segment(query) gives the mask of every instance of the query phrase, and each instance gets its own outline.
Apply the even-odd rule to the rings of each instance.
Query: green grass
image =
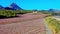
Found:
[[[53,32],[53,29],[55,34],[60,34],[60,22],[55,19],[51,17],[47,17],[46,20],[46,22]]]

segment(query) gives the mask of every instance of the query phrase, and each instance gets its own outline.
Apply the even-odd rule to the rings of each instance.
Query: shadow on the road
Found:
[[[1,19],[13,18],[19,17],[21,16],[14,16],[8,17],[4,16],[0,16],[0,20]]]

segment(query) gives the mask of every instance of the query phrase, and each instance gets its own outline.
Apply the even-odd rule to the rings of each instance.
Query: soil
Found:
[[[30,14],[22,14],[24,15],[19,15],[20,17],[11,18],[5,19],[0,19],[0,34],[46,34],[46,28],[43,22],[43,18],[48,15],[44,14],[36,15],[38,14],[34,15]]]
[[[42,18],[46,16],[46,14],[35,15],[31,14],[26,14],[20,15],[19,13],[18,17],[9,18],[1,19],[0,20],[0,24],[8,24],[13,23],[20,22],[28,20],[37,19]]]

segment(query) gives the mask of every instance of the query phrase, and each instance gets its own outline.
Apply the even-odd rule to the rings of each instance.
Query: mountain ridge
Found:
[[[11,4],[7,7],[2,7],[4,6],[0,5],[0,9],[5,8],[3,9],[10,10],[21,10],[23,9],[16,4],[17,3],[13,3]]]

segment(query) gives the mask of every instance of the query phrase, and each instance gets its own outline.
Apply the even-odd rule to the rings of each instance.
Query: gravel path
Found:
[[[59,21],[60,21],[60,16],[52,16],[53,18]]]
[[[46,27],[46,34],[52,34],[52,32],[46,23],[45,24],[45,19],[43,19],[43,22]]]

